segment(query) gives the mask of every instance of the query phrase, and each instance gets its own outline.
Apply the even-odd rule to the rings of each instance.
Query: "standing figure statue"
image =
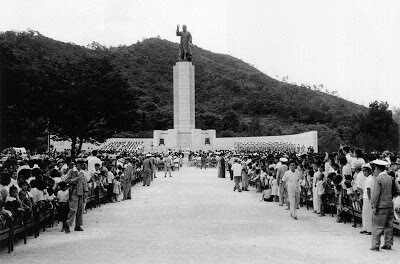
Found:
[[[179,60],[188,61],[192,61],[192,54],[190,45],[192,42],[192,38],[191,33],[186,30],[186,25],[183,25],[183,31],[179,31],[179,25],[177,25],[176,34],[177,36],[181,36],[180,42],[179,55]]]

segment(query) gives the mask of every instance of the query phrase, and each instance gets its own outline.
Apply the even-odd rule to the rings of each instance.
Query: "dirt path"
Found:
[[[19,241],[13,253],[7,254],[5,249],[0,250],[0,264],[24,263],[34,263],[167,263],[353,263],[400,263],[400,238],[395,236],[394,251],[370,252],[370,237],[359,234],[360,228],[352,228],[350,224],[339,224],[330,216],[320,218],[304,208],[299,209],[299,221],[292,220],[288,211],[274,203],[260,202],[260,194],[253,189],[249,192],[233,192],[233,183],[228,179],[218,179],[216,169],[203,170],[183,167],[181,171],[173,173],[173,178],[164,178],[161,172],[150,187],[142,187],[140,183],[132,188],[133,199],[96,208],[84,215],[84,232],[60,233],[60,226],[48,230],[36,239],[30,237],[26,246]]]

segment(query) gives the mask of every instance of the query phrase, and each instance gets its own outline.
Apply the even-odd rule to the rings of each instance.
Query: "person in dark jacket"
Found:
[[[381,160],[376,160],[372,162],[374,169],[375,178],[372,189],[371,201],[372,211],[372,245],[371,250],[379,251],[381,234],[384,234],[384,244],[382,247],[382,249],[390,250],[393,244],[393,228],[394,214],[392,196],[392,178],[386,173],[386,168],[389,164],[388,162]]]

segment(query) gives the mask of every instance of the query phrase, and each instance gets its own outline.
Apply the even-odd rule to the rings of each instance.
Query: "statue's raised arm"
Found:
[[[192,59],[192,53],[191,49],[192,39],[191,33],[186,30],[186,25],[183,25],[182,27],[183,31],[179,31],[179,25],[177,25],[176,34],[176,35],[181,37],[180,41],[179,56],[179,60],[187,61],[191,61]]]

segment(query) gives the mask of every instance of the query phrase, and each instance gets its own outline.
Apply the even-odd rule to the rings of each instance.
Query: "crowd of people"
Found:
[[[131,199],[131,192],[132,182],[140,178],[143,182],[143,186],[149,186],[156,177],[156,172],[162,170],[165,177],[172,177],[172,170],[179,169],[182,165],[182,153],[154,154],[135,153],[122,152],[111,155],[106,152],[102,153],[95,150],[91,154],[81,155],[75,159],[61,155],[54,157],[47,156],[23,157],[18,153],[9,153],[1,159],[0,168],[0,230],[6,227],[7,222],[19,223],[32,218],[35,210],[46,210],[50,208],[56,208],[57,216],[62,225],[61,231],[71,232],[71,226],[76,231],[83,231],[83,215],[86,210],[89,193],[93,193],[98,197],[101,193],[105,193],[105,202],[117,202]]]
[[[362,227],[361,234],[372,235],[372,243],[371,250],[379,250],[381,234],[385,236],[384,244],[381,249],[391,249],[393,242],[393,229],[394,213],[399,212],[400,202],[400,157],[395,153],[386,152],[366,155],[359,149],[351,151],[349,147],[343,147],[337,153],[316,154],[311,151],[306,154],[299,155],[294,152],[275,152],[271,151],[256,153],[250,151],[242,152],[219,152],[215,153],[218,163],[218,177],[224,178],[227,172],[234,183],[233,191],[247,191],[250,181],[262,192],[262,201],[276,202],[281,206],[286,205],[291,217],[297,221],[297,213],[300,203],[307,203],[306,196],[311,197],[314,213],[320,217],[324,217],[327,210],[335,210],[338,222],[346,221],[351,215],[347,206],[355,201],[359,201],[361,205],[362,217]]]
[[[361,234],[372,236],[372,250],[380,250],[380,238],[383,233],[386,238],[382,249],[391,249],[393,242],[393,233],[394,209],[399,210],[400,204],[399,188],[400,174],[400,157],[395,153],[384,152],[379,154],[375,153],[366,155],[359,149],[351,151],[349,147],[344,147],[335,153],[318,154],[309,149],[307,153],[297,155],[294,149],[289,151],[275,151],[271,149],[256,152],[248,149],[242,151],[190,152],[187,156],[189,164],[196,164],[200,169],[217,166],[218,177],[225,178],[227,174],[234,183],[233,191],[249,191],[249,185],[254,185],[262,194],[261,201],[276,202],[280,207],[285,205],[291,217],[297,221],[299,205],[312,201],[313,212],[321,218],[328,212],[337,214],[337,222],[347,221],[350,216],[348,209],[349,205],[354,206],[354,201],[358,201],[362,212],[362,227]],[[172,177],[172,171],[182,168],[184,154],[180,152],[158,153],[120,152],[110,154],[110,150],[102,153],[95,150],[90,154],[82,155],[74,160],[62,155],[51,157],[44,155],[31,158],[12,154],[2,158],[0,165],[0,230],[8,220],[23,221],[33,215],[34,208],[57,207],[57,216],[62,223],[62,231],[69,233],[73,226],[75,231],[83,231],[83,216],[85,212],[88,192],[98,195],[100,191],[106,193],[106,202],[117,202],[131,199],[132,182],[140,177],[144,186],[150,186],[157,176]]]

